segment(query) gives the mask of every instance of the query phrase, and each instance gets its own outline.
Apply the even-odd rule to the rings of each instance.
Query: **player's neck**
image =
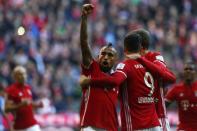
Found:
[[[149,53],[149,50],[145,50],[145,52],[144,50],[145,54]]]
[[[145,55],[150,51],[147,49],[143,49],[145,48],[141,49],[140,53],[143,57]]]
[[[140,55],[139,53],[125,53],[125,57],[131,59],[137,58],[141,56]]]
[[[195,81],[193,80],[186,80],[185,79],[184,84],[189,86],[193,84],[192,83]]]
[[[21,87],[22,87],[26,84],[24,83],[16,82],[16,86],[17,85]]]

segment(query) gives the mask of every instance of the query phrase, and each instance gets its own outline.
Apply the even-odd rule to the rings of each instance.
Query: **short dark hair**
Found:
[[[144,49],[148,49],[150,45],[151,40],[150,35],[150,34],[147,30],[143,29],[136,29],[138,30],[134,30],[133,32],[139,34],[141,36],[142,40],[142,46]]]
[[[108,43],[106,44],[108,45],[103,46],[100,50],[100,51],[106,48],[110,48],[115,54],[116,56],[117,54],[117,50],[114,48],[112,43],[110,42]]]
[[[113,47],[113,45],[110,41],[107,45],[107,47]]]
[[[132,32],[130,32],[125,36],[124,41],[124,48],[129,52],[134,53],[139,52],[139,51],[141,47],[142,38],[141,37],[139,34]]]
[[[187,60],[186,62],[185,60],[185,65],[188,65],[191,66],[196,72],[197,68],[196,70],[196,65],[193,60]]]

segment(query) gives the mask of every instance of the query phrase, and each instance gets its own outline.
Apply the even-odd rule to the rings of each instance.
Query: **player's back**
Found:
[[[120,91],[121,95],[121,109],[122,129],[124,131],[135,130],[140,129],[144,129],[159,126],[159,123],[155,108],[154,102],[154,98],[152,97],[154,90],[154,80],[151,74],[147,71],[145,67],[138,62],[134,60],[128,59],[121,63],[117,66],[117,71],[125,72],[124,73],[127,78],[123,86]]]

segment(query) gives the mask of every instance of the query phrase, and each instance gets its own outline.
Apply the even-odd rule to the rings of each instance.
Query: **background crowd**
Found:
[[[68,111],[73,111],[78,112],[79,108],[81,94],[78,79],[80,75],[80,64],[81,56],[79,44],[79,35],[81,11],[82,4],[90,2],[95,5],[95,10],[89,21],[89,25],[88,30],[92,51],[96,57],[101,46],[105,45],[107,42],[111,42],[119,52],[120,60],[123,56],[123,38],[128,31],[138,28],[144,28],[149,30],[152,36],[150,49],[160,51],[164,57],[167,64],[177,76],[177,80],[180,80],[184,60],[193,59],[197,64],[197,7],[197,0],[93,0],[89,1],[83,0],[0,0],[0,81],[5,87],[12,82],[12,76],[11,72],[14,67],[19,64],[27,67],[28,77],[28,82],[32,87],[33,93],[35,99],[43,99],[48,107],[37,111],[39,114],[50,113],[56,113]]]

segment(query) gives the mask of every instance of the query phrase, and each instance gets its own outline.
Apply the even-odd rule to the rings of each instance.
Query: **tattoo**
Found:
[[[82,16],[81,19],[81,23],[80,38],[80,43],[82,55],[82,62],[84,66],[89,67],[89,65],[90,65],[93,58],[92,57],[92,56],[89,45],[88,46],[88,41],[87,26],[87,16]]]

